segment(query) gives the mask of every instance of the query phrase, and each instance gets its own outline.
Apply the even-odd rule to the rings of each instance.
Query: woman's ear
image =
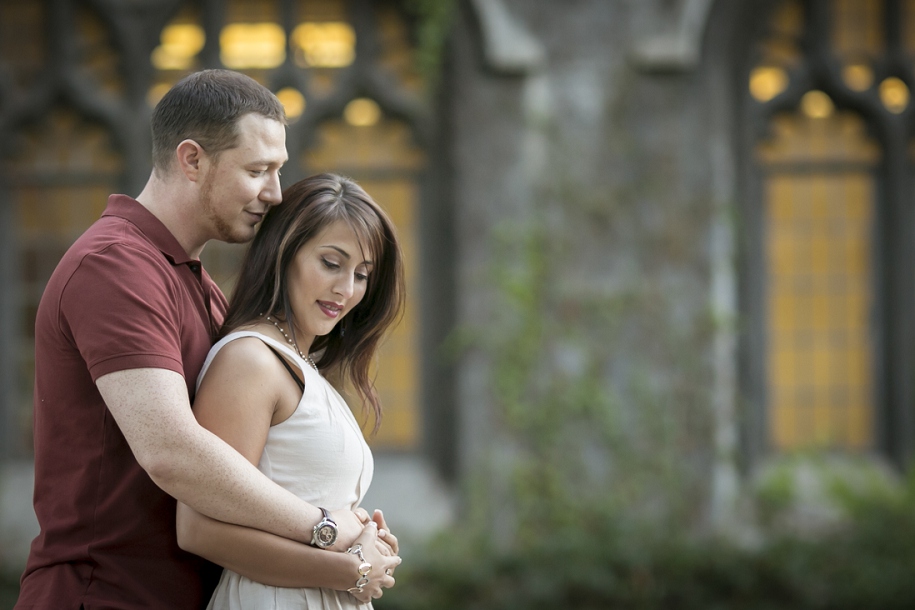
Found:
[[[195,141],[191,139],[185,139],[176,148],[176,157],[178,166],[182,173],[191,181],[196,182],[199,178],[201,174],[201,163],[206,157],[206,153],[202,147]]]

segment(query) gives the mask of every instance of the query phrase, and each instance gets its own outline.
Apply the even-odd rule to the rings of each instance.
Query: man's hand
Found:
[[[358,507],[351,512],[358,520],[360,524],[360,528],[359,533],[363,533],[362,526],[373,523],[377,526],[377,535],[374,540],[378,552],[385,556],[397,556],[399,553],[399,544],[397,539],[390,531],[387,525],[382,512],[380,509],[376,509],[370,517],[368,511],[362,507]],[[343,550],[352,546],[351,542],[345,545],[343,544],[334,544],[334,550]],[[338,541],[341,541],[342,531],[338,521]],[[348,511],[340,511],[334,515],[344,513]]]
[[[354,511],[345,509],[331,512],[331,518],[337,523],[337,540],[328,550],[338,551],[342,552],[353,546],[357,538],[363,533],[365,524],[369,522],[368,514],[364,509],[358,508]]]

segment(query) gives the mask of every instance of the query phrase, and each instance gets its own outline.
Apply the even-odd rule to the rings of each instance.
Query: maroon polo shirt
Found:
[[[105,213],[69,248],[51,277],[39,305],[36,320],[36,374],[34,412],[35,471],[34,507],[42,530],[32,544],[16,609],[198,609],[205,605],[218,577],[219,568],[177,548],[175,529],[175,500],[157,487],[136,460],[95,385],[97,378],[119,370],[151,367],[174,371],[184,376],[191,399],[196,379],[226,311],[226,298],[196,260],[191,259],[164,225],[136,200],[123,195],[111,195]]]

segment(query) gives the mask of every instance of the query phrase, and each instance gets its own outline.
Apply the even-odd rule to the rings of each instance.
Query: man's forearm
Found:
[[[218,520],[261,529],[292,540],[310,543],[312,527],[320,520],[320,511],[268,479],[249,461],[224,441],[198,424],[191,409],[183,376],[164,369],[147,368],[118,371],[97,379],[97,386],[138,461],[161,489],[201,513]]]
[[[311,542],[312,528],[323,515],[318,508],[306,503],[268,478],[229,445],[213,434],[195,424],[196,429],[186,430],[174,448],[168,451],[170,457],[149,473],[155,483],[167,493],[202,514],[217,520],[263,530],[291,540],[307,543]]]
[[[269,586],[302,588],[321,587],[344,590],[352,586],[357,574],[358,562],[354,555],[324,551],[258,530],[225,523],[204,516],[179,502],[177,514],[177,534],[180,547],[255,581]]]

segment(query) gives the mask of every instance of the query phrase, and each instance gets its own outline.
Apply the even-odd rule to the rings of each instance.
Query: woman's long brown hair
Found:
[[[264,314],[287,321],[292,331],[295,319],[289,301],[288,270],[300,247],[337,220],[345,221],[355,231],[361,247],[372,257],[373,265],[364,297],[328,335],[316,337],[309,351],[320,353],[317,364],[320,368],[339,373],[341,379],[348,378],[374,416],[374,432],[381,425],[382,407],[369,372],[370,364],[385,333],[399,317],[404,303],[404,287],[402,255],[393,224],[388,216],[359,185],[349,178],[333,174],[321,174],[301,180],[283,192],[283,203],[269,210],[246,254],[220,336],[224,336],[239,327],[254,322]]]

